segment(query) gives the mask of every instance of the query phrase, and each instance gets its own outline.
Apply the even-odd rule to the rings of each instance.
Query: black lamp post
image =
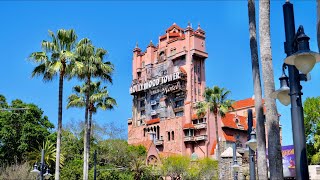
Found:
[[[34,166],[34,169],[30,172],[33,173],[39,176],[40,178],[40,180],[47,179],[48,179],[52,176],[49,172],[48,166],[46,169],[46,166],[44,162],[44,149],[42,149],[41,154],[41,161],[39,165],[40,170],[38,170],[38,167],[37,162]],[[43,172],[46,171],[45,173]]]
[[[238,180],[238,172],[240,168],[240,167],[237,161],[236,148],[236,143],[234,143],[233,146],[233,163],[232,167],[234,176],[234,180]]]
[[[319,54],[314,52],[310,51],[309,46],[309,37],[305,35],[304,30],[302,26],[300,26],[296,34],[295,29],[293,6],[288,0],[283,6],[284,21],[285,29],[286,42],[284,43],[285,47],[285,52],[287,55],[283,69],[283,75],[280,79],[281,83],[281,89],[273,93],[274,98],[279,98],[280,102],[286,105],[291,104],[291,109],[292,127],[294,146],[296,174],[296,179],[301,180],[305,180],[309,179],[308,164],[307,160],[306,147],[306,141],[304,125],[304,119],[302,103],[301,98],[302,93],[301,91],[302,87],[299,82],[303,80],[305,81],[307,80],[306,75],[311,71],[316,62],[320,61]],[[289,83],[290,91],[288,95],[284,90],[280,90]],[[288,81],[284,71],[286,66],[288,67],[288,75],[289,73]],[[290,95],[290,101],[284,100],[284,98],[289,98],[285,96]],[[299,71],[303,73],[301,75]]]
[[[255,168],[255,152],[257,144],[256,138],[256,134],[253,128],[252,129],[253,123],[253,119],[252,110],[250,109],[247,110],[248,114],[248,135],[246,145],[247,146],[245,152],[245,156],[248,157],[249,157],[249,164],[250,180],[254,180],[256,179]],[[249,143],[250,144],[251,142],[251,147],[250,147]],[[253,147],[254,149],[250,148]]]

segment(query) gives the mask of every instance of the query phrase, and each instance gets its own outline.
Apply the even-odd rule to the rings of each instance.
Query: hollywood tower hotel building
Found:
[[[133,97],[132,118],[128,119],[128,144],[139,144],[143,145],[147,148],[149,160],[158,160],[161,154],[165,155],[176,154],[190,156],[193,154],[200,158],[213,155],[216,147],[215,136],[214,116],[212,114],[208,120],[208,115],[200,118],[196,117],[196,111],[195,106],[197,102],[204,100],[203,93],[206,86],[205,75],[205,62],[208,56],[206,51],[205,32],[199,25],[196,29],[192,29],[189,24],[184,30],[176,24],[172,24],[159,39],[158,45],[155,46],[152,42],[148,45],[146,51],[142,51],[137,45],[133,50],[132,69],[132,75],[133,79],[130,89],[130,93]],[[231,126],[232,125],[234,129],[241,128],[245,131],[245,117],[241,116],[234,112],[227,114],[226,118],[218,121],[219,131],[219,138],[221,135],[223,141],[235,142],[235,140]],[[241,141],[246,142],[246,132],[240,130],[237,136],[241,135]],[[252,109],[254,108],[253,103],[249,99]],[[222,126],[229,127],[222,131]],[[244,147],[243,143],[239,145]]]

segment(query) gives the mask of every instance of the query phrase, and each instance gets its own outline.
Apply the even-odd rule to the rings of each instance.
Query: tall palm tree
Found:
[[[259,23],[260,45],[260,53],[261,57],[262,71],[264,86],[264,92],[266,112],[266,122],[268,138],[268,154],[270,174],[270,179],[283,179],[283,171],[280,138],[279,119],[277,110],[276,105],[275,99],[271,98],[271,93],[275,91],[275,88],[273,75],[271,47],[270,28],[270,0],[259,0]]]
[[[80,40],[76,48],[76,60],[72,66],[72,69],[71,76],[77,76],[80,80],[84,80],[86,85],[89,86],[92,78],[98,78],[105,81],[112,83],[111,75],[114,69],[112,64],[108,61],[104,63],[104,58],[108,52],[101,48],[95,48],[92,43],[88,38],[83,38],[85,39]],[[88,141],[89,137],[88,129],[89,101],[89,91],[86,92],[85,103],[86,103],[85,108],[85,116],[84,151],[84,158],[83,179],[86,180],[88,179],[88,171],[90,142]]]
[[[217,159],[220,165],[220,152],[221,148],[220,146],[219,139],[218,116],[222,117],[226,116],[225,115],[229,110],[232,106],[233,100],[229,100],[228,97],[231,93],[230,91],[225,89],[226,88],[221,88],[217,86],[212,87],[214,88],[206,88],[203,95],[205,99],[204,101],[200,102],[198,102],[196,106],[197,112],[197,116],[200,117],[205,115],[208,110],[209,110],[209,112],[214,114],[215,120],[215,130],[217,146],[218,146],[217,153]]]
[[[52,41],[42,41],[41,45],[42,47],[42,52],[36,52],[32,53],[28,58],[38,64],[34,69],[32,73],[32,77],[42,75],[44,81],[50,81],[55,76],[59,73],[59,93],[58,97],[59,101],[58,106],[58,117],[57,140],[56,147],[57,151],[55,171],[55,179],[59,180],[60,174],[60,162],[61,140],[62,118],[62,109],[63,89],[63,85],[64,79],[69,73],[70,69],[70,61],[74,58],[73,50],[76,42],[77,36],[72,28],[71,30],[60,29],[58,30],[56,36],[53,32],[49,30],[49,35]]]
[[[73,89],[75,93],[76,94],[69,95],[67,108],[72,107],[86,107],[86,103],[87,104],[89,104],[89,108],[88,110],[89,116],[89,120],[87,124],[88,127],[85,127],[87,135],[83,136],[87,139],[85,143],[90,144],[85,147],[87,155],[86,154],[87,159],[89,159],[90,145],[91,134],[92,128],[92,115],[97,112],[97,109],[107,110],[111,110],[112,109],[117,105],[115,99],[109,96],[109,94],[106,87],[105,86],[101,88],[100,86],[101,82],[91,82],[90,87],[85,84],[81,87],[76,85]],[[89,98],[88,103],[87,102],[87,92],[89,92]]]
[[[258,175],[259,179],[268,179],[266,157],[266,149],[265,126],[263,113],[262,96],[260,74],[259,67],[258,54],[256,34],[256,27],[255,4],[254,0],[248,0],[248,10],[249,22],[250,44],[251,55],[252,71],[253,83],[254,87],[255,107],[256,116],[257,144],[258,144],[257,149],[257,154],[258,158],[257,159]]]

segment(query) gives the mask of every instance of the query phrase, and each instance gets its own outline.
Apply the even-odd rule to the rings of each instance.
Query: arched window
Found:
[[[174,140],[174,131],[172,131],[171,134],[171,139]]]
[[[158,164],[158,160],[156,156],[152,155],[150,155],[147,160],[147,164],[149,165],[156,166]]]
[[[170,141],[170,132],[168,132],[168,141]]]

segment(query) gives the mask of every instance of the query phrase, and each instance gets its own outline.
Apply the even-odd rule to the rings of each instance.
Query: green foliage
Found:
[[[68,161],[66,161],[64,166],[61,170],[61,179],[73,179],[75,180],[82,179],[83,175],[83,159],[79,157]]]
[[[20,100],[12,100],[11,105],[7,105],[8,109],[19,108],[28,108],[23,110],[0,111],[0,164],[6,163],[10,164],[14,162],[20,162],[24,161],[27,153],[33,151],[33,148],[37,148],[39,143],[46,139],[46,137],[50,135],[50,131],[54,128],[53,124],[48,120],[48,117],[43,115],[43,112],[40,108],[33,104],[29,104],[25,103]]]
[[[181,178],[187,177],[187,171],[190,165],[190,160],[188,157],[182,156],[169,156],[171,157],[164,158],[162,161],[162,172],[164,176],[169,176],[174,180]]]
[[[171,156],[166,158],[162,159],[162,165],[161,167],[163,176],[170,176],[173,180],[178,179],[183,179],[190,180],[199,179],[214,180],[218,179],[218,161],[207,158],[200,159],[196,161],[191,161],[191,159],[187,157],[183,156]]]
[[[313,97],[311,98],[307,98],[304,103],[304,116],[305,134],[307,138],[308,142],[307,144],[308,160],[311,164],[319,164],[320,162],[320,135],[319,137],[320,131],[320,97]]]
[[[203,95],[205,99],[205,101],[203,102],[199,102],[197,105],[197,114],[198,116],[202,116],[206,113],[208,109],[213,113],[216,115],[218,114],[223,117],[225,116],[225,112],[226,114],[232,106],[233,100],[229,100],[228,97],[231,93],[230,91],[225,89],[226,88],[221,88],[217,86],[212,87],[214,88],[206,88],[204,93]]]
[[[43,76],[43,80],[46,81],[52,80],[54,76],[59,73],[63,77],[69,75],[71,71],[71,66],[68,65],[74,60],[75,56],[73,50],[77,37],[73,29],[67,30],[61,29],[57,31],[56,35],[51,31],[49,29],[49,36],[52,41],[43,40],[41,44],[42,50],[38,52],[34,52],[30,54],[29,59],[30,60],[38,64],[34,69],[32,73],[32,77],[37,76]]]
[[[33,148],[33,150],[27,154],[30,164],[32,165],[36,163],[41,161],[41,157],[42,149],[44,149],[44,158],[45,164],[49,166],[50,169],[53,169],[55,165],[56,155],[56,149],[55,144],[47,139],[43,142],[42,147],[40,144],[38,148]],[[60,166],[63,166],[64,161],[64,157],[62,154],[60,157]]]

